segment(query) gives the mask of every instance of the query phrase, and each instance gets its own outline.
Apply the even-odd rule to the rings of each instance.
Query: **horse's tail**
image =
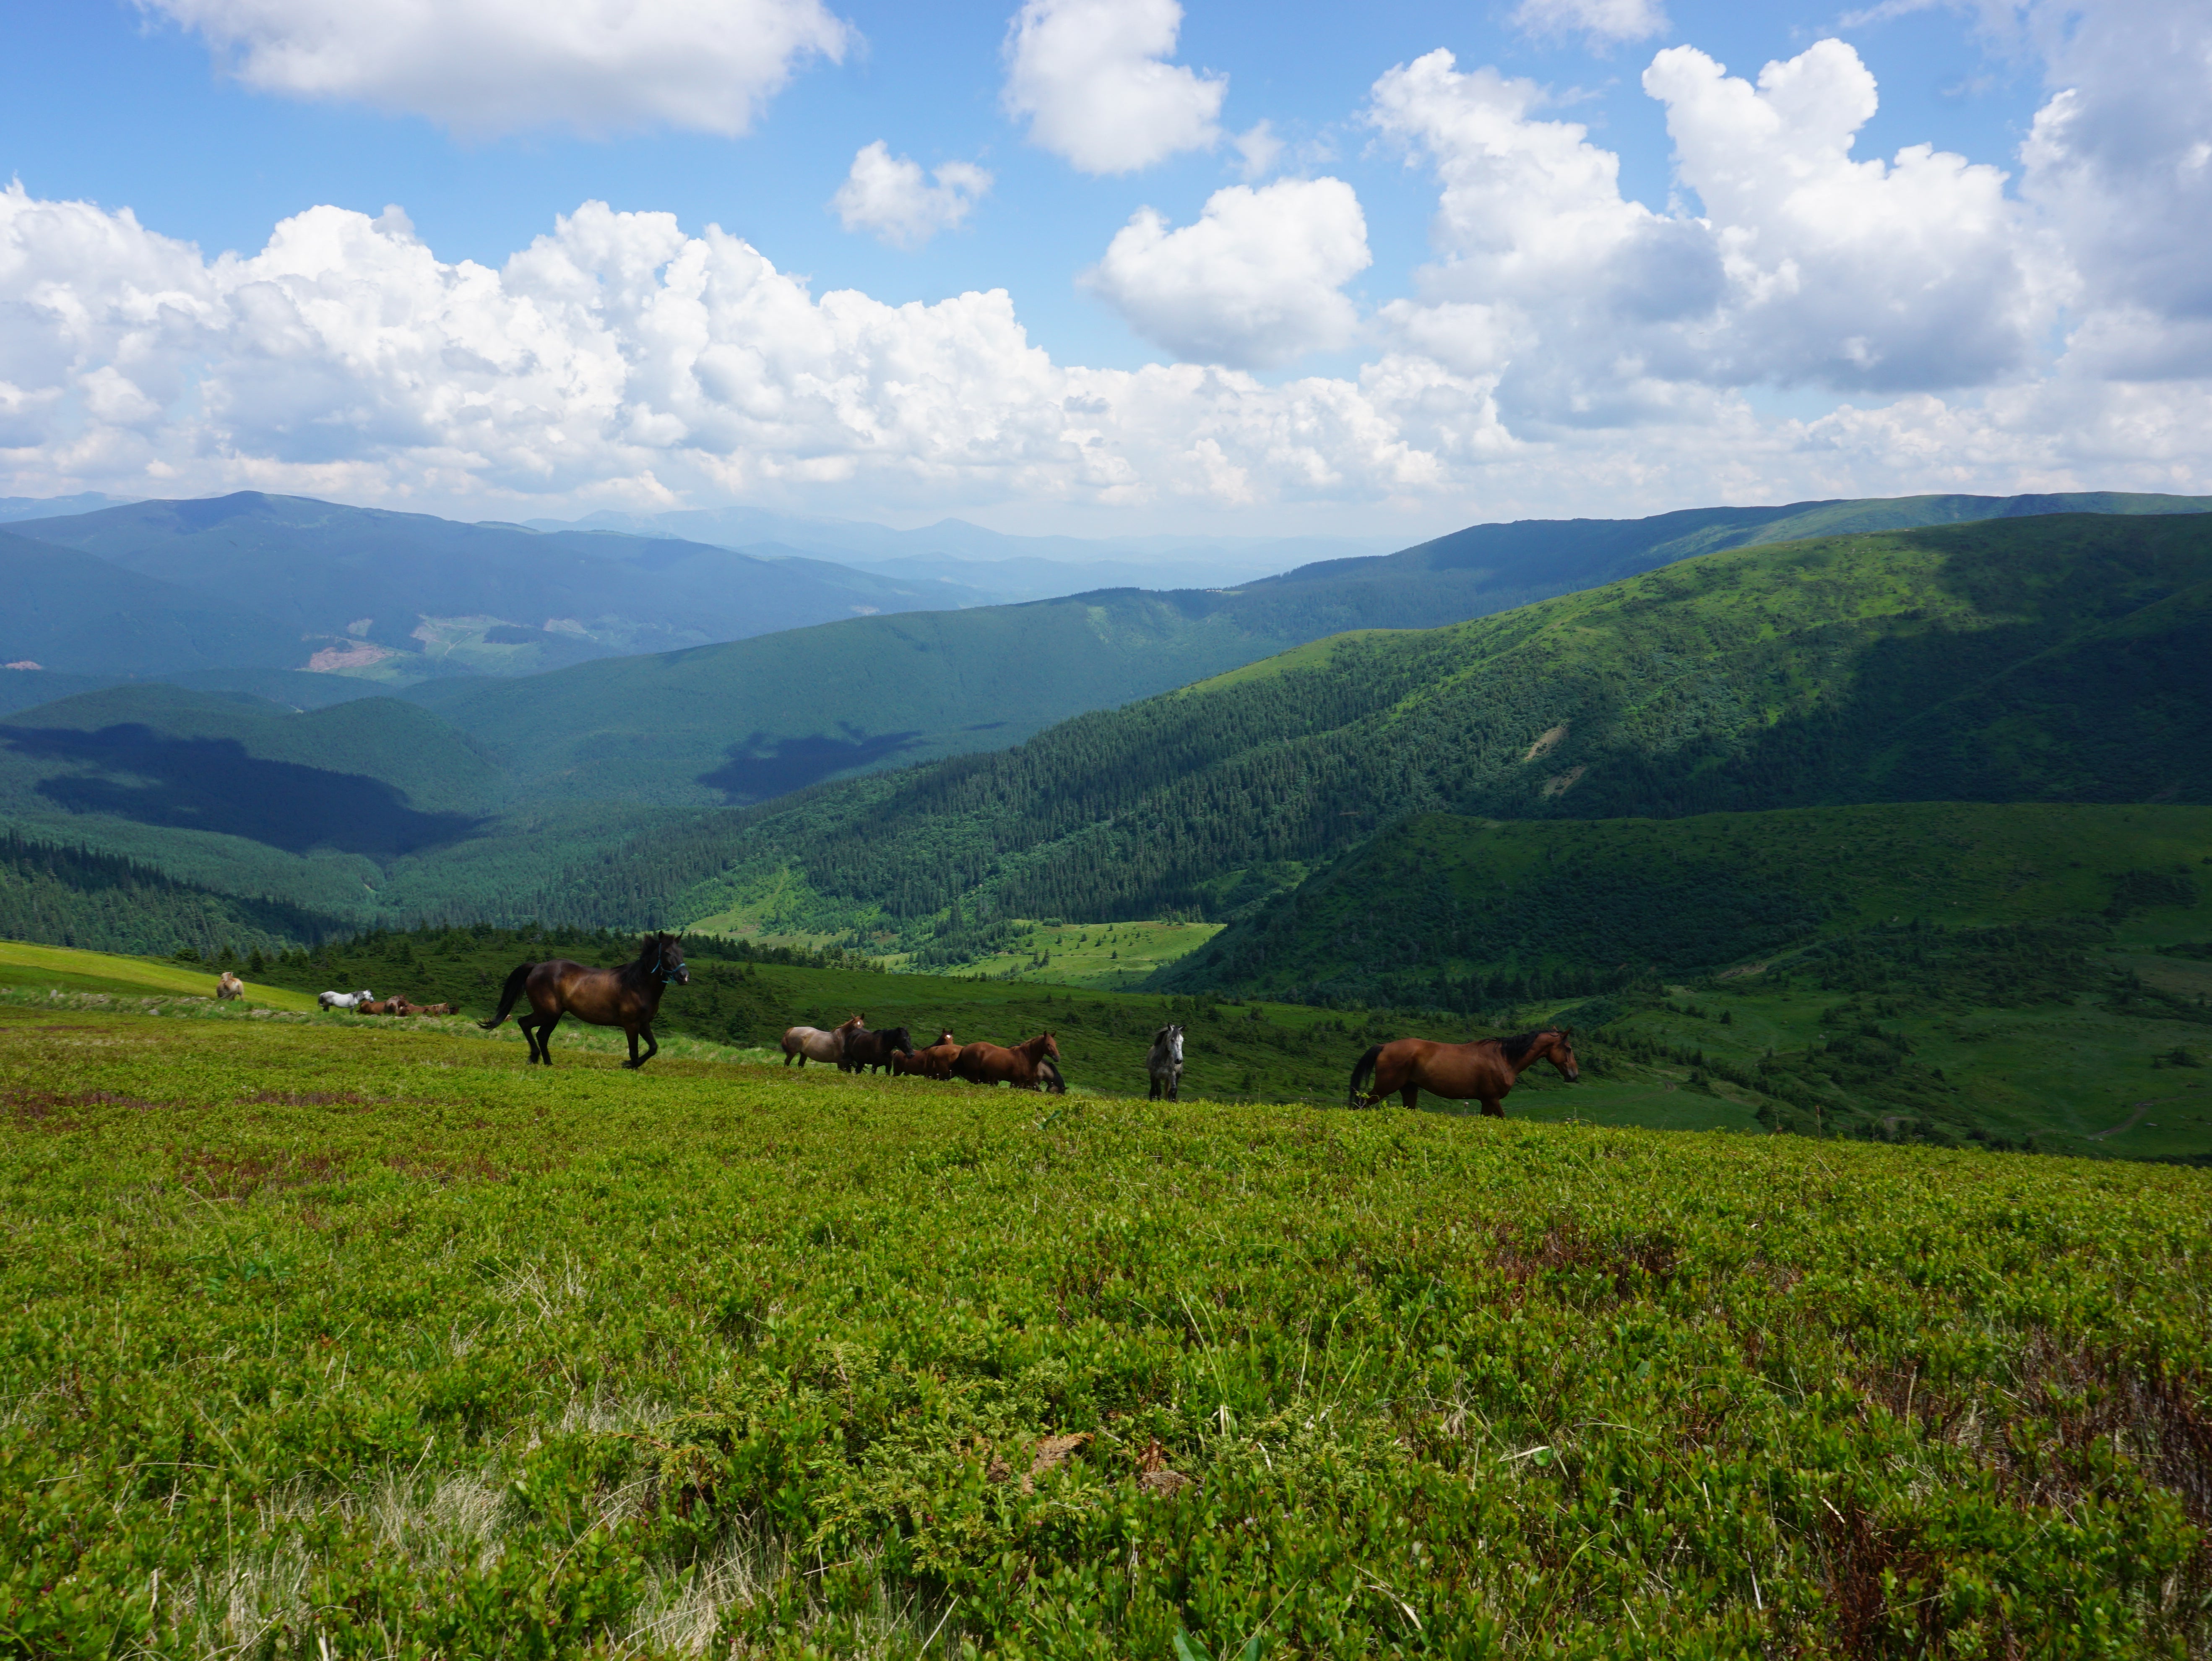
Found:
[[[478,1024],[482,1028],[488,1031],[495,1028],[507,1018],[521,995],[528,977],[536,964],[525,963],[515,969],[507,978],[502,989],[501,998],[494,1018]]]
[[[1370,1048],[1357,1062],[1351,1075],[1348,1105],[1357,1108],[1366,1080],[1374,1069],[1383,1046],[1378,1043]]]

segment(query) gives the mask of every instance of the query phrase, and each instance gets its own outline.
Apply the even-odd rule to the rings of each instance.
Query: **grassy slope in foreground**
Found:
[[[785,1026],[829,1026],[864,1011],[873,1026],[1006,1043],[1054,1031],[1071,1088],[1085,1093],[1143,1094],[1151,1036],[1169,1021],[1186,1025],[1189,1094],[1329,1104],[1342,1100],[1352,1061],[1370,1044],[1408,1034],[1449,1040],[1526,1028],[1565,1011],[1583,1026],[1584,1083],[1570,1089],[1541,1068],[1527,1075],[1509,1104],[1514,1116],[1680,1129],[1771,1129],[1980,1141],[2106,1156],[2200,1158],[2212,1153],[2197,1072],[2167,1068],[2175,1050],[2200,1061],[2209,1045],[2199,996],[2212,992],[2212,965],[2166,957],[2093,958],[2087,942],[2063,930],[2064,939],[2001,940],[1998,952],[1930,953],[1917,938],[1869,944],[1855,957],[1668,997],[1650,987],[1593,1003],[1542,986],[1514,986],[1479,1017],[1095,990],[989,979],[714,960],[694,941],[691,984],[667,995],[657,1030],[698,1042],[771,1052]],[[428,929],[374,938],[272,964],[270,976],[301,989],[361,985],[487,1013],[514,963],[560,955],[605,964],[626,955],[623,941],[574,935],[532,940]],[[1862,1042],[1849,1036],[1877,1019],[1886,1039]],[[556,1042],[562,1051],[575,1042],[569,1022]],[[2132,968],[2147,985],[2114,981]]]
[[[55,990],[140,997],[195,996],[213,999],[220,970],[213,967],[30,944],[0,939],[0,986],[18,991]],[[306,1012],[317,1007],[313,997],[296,990],[270,986],[257,979],[247,983],[242,1007]]]
[[[2130,520],[2071,515],[1806,542],[1711,555],[1625,581],[1445,630],[1333,640],[1157,699],[1064,723],[1015,750],[848,783],[637,851],[674,876],[687,864],[704,878],[672,903],[678,917],[725,912],[768,872],[797,873],[817,922],[893,922],[911,939],[963,897],[967,915],[1134,917],[1195,910],[1220,920],[1260,907],[1325,861],[1409,811],[1441,810],[1513,818],[1650,817],[1887,800],[2212,800],[2212,515]]]
[[[0,1625],[32,1652],[359,1649],[815,1652],[1091,1654],[1245,1653],[1905,1653],[2193,1652],[2207,1646],[2207,1183],[2197,1172],[1747,1137],[1674,1136],[1407,1115],[1039,1101],[677,1063],[637,1077],[599,1062],[528,1075],[518,1050],[420,1032],[88,1016],[67,1033],[26,1030],[0,1015],[0,1202],[7,1230],[0,1438]]]

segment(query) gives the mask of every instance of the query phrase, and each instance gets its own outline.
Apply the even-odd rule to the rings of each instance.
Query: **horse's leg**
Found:
[[[1481,1113],[1483,1116],[1504,1117],[1502,1104],[1498,1098],[1484,1098],[1481,1105]]]
[[[1416,1108],[1419,1088],[1419,1085],[1408,1082],[1400,1092],[1403,1106],[1409,1110]]]
[[[1180,1068],[1170,1075],[1167,1094],[1167,1100],[1179,1103]]]
[[[1149,1099],[1155,1100],[1162,1099],[1163,1087],[1161,1077],[1157,1073],[1150,1075]]]
[[[541,1018],[538,1033],[539,1058],[543,1064],[550,1067],[550,1040],[553,1031],[561,1020],[562,1012],[556,1012]]]
[[[643,1056],[637,1061],[636,1066],[641,1068],[657,1054],[658,1043],[649,1022],[641,1030],[647,1047]]]
[[[641,1065],[638,1051],[638,1029],[635,1027],[625,1027],[625,1034],[628,1041],[629,1058],[623,1065],[627,1069],[635,1070]]]
[[[518,1018],[516,1025],[526,1037],[527,1047],[526,1065],[535,1065],[538,1060],[538,1017],[534,1013]]]

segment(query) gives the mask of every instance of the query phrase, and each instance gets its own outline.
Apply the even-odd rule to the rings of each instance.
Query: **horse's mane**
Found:
[[[1512,1036],[1501,1037],[1482,1041],[1498,1044],[1506,1060],[1516,1062],[1541,1038],[1558,1031],[1557,1027],[1535,1030]]]
[[[656,934],[646,935],[635,958],[616,971],[618,977],[625,986],[635,988],[642,984],[646,977],[657,964],[662,950],[659,936]]]

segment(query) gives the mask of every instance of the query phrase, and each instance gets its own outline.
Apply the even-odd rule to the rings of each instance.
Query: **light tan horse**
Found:
[[[849,1034],[864,1027],[866,1013],[862,1012],[830,1030],[802,1025],[791,1027],[782,1035],[781,1047],[787,1068],[795,1060],[802,1070],[809,1059],[838,1065],[843,1062],[846,1042]]]
[[[245,983],[233,972],[226,970],[219,978],[216,993],[217,1001],[229,1001],[240,999],[245,992]]]
[[[631,1070],[641,1068],[658,1050],[651,1028],[663,994],[669,984],[688,984],[689,976],[678,936],[664,933],[645,935],[637,958],[618,970],[595,969],[562,959],[520,965],[507,979],[495,1016],[478,1025],[489,1031],[501,1023],[526,992],[533,1012],[516,1020],[530,1045],[530,1062],[550,1065],[550,1037],[564,1014],[570,1013],[592,1025],[620,1026],[629,1039],[629,1059],[622,1064]],[[637,1046],[641,1035],[649,1047],[641,1057]]]
[[[1413,1037],[1369,1048],[1352,1070],[1348,1105],[1374,1107],[1393,1092],[1400,1093],[1404,1107],[1413,1109],[1421,1088],[1449,1100],[1480,1100],[1484,1116],[1503,1116],[1502,1100],[1515,1086],[1521,1074],[1539,1061],[1549,1061],[1569,1084],[1579,1079],[1568,1029],[1550,1028],[1510,1037],[1451,1045]],[[1374,1088],[1362,1103],[1364,1081],[1372,1070]]]

